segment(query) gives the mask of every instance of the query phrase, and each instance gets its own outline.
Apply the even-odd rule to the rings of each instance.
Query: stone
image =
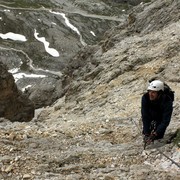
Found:
[[[4,172],[9,173],[11,170],[12,172],[13,167],[14,166],[11,165],[7,166],[4,170]]]
[[[7,67],[3,64],[0,61],[0,107],[1,105],[0,113],[0,117],[3,117],[8,119],[11,121],[21,121],[19,122],[26,121],[31,121],[34,116],[34,106],[32,102],[19,90],[18,89],[16,85],[13,77],[11,73],[9,73]]]
[[[29,174],[24,174],[23,177],[23,179],[31,179],[33,177]]]

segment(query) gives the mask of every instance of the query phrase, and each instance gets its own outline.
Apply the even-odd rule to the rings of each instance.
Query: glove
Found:
[[[150,136],[151,141],[153,142],[156,138],[157,137],[157,133],[156,132],[152,132]]]
[[[152,141],[150,137],[152,136],[146,134],[143,139],[144,139],[144,143],[147,145],[149,145]]]

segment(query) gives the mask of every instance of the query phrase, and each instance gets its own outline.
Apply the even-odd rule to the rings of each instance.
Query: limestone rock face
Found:
[[[9,73],[7,68],[4,64],[0,63],[0,117],[4,117],[12,121],[30,121],[34,116],[34,106],[32,102],[24,95],[23,95],[21,91],[19,91],[16,85],[13,77],[11,73]]]

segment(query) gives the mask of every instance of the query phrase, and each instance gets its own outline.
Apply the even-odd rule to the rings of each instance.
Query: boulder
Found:
[[[16,121],[21,121],[19,122],[27,121],[31,121],[34,116],[34,106],[32,102],[18,89],[15,83],[15,81],[11,73],[9,73],[7,68],[4,64],[0,62],[0,108],[0,117],[4,117],[8,119],[13,122]]]

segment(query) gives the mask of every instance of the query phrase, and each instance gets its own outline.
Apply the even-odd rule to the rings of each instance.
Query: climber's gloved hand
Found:
[[[156,132],[152,132],[150,136],[151,142],[153,142],[156,138],[157,137],[157,133]]]
[[[149,144],[152,142],[150,137],[152,137],[148,134],[145,134],[144,137],[144,143],[148,145]]]

